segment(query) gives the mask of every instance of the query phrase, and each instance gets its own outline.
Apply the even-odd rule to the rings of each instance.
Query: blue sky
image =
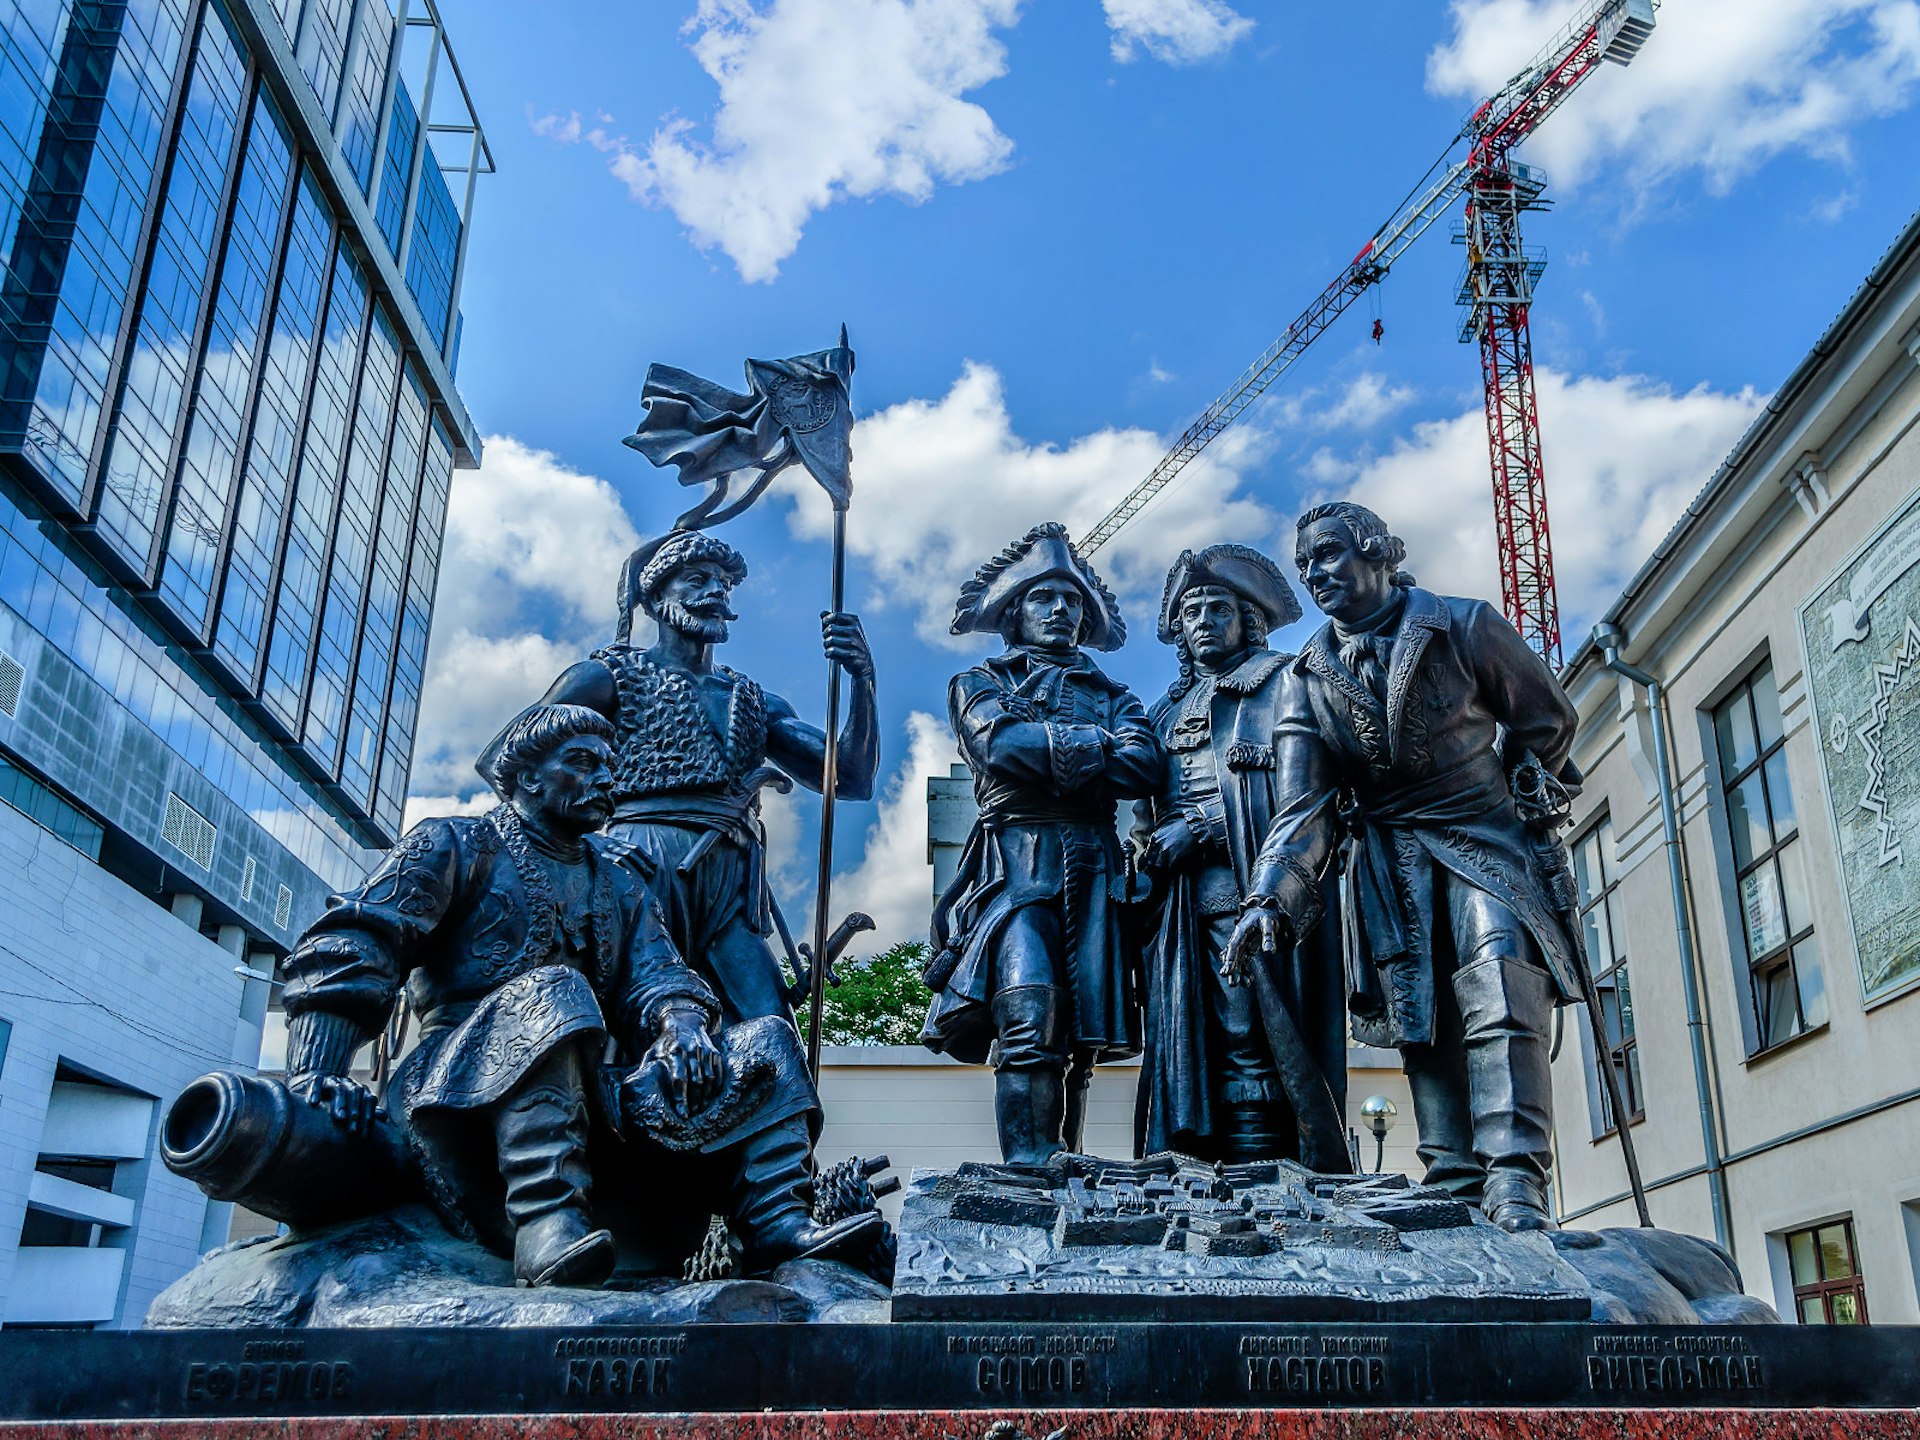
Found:
[[[945,679],[983,651],[943,635],[956,587],[977,562],[1043,518],[1087,529],[1349,259],[1447,143],[1463,117],[1577,8],[1573,0],[1394,0],[1344,7],[1213,0],[580,0],[542,7],[443,0],[443,15],[500,168],[480,185],[466,271],[460,387],[488,442],[483,469],[456,475],[415,774],[415,814],[475,801],[471,756],[498,724],[609,632],[620,558],[687,505],[690,496],[623,446],[652,360],[734,383],[743,359],[822,349],[845,320],[858,356],[850,597],[866,619],[880,665],[886,796],[842,811],[836,903],[872,909],[888,942],[924,926],[924,777],[952,758],[943,718]],[[1671,0],[1632,67],[1603,66],[1520,154],[1548,171],[1555,205],[1525,227],[1551,261],[1532,317],[1557,571],[1570,641],[1605,607],[1920,203],[1920,4],[1913,0]],[[1451,301],[1462,256],[1441,223],[1399,265],[1376,304],[1358,304],[1254,411],[1097,560],[1123,598],[1135,638],[1108,665],[1149,700],[1170,678],[1170,655],[1150,633],[1161,576],[1180,547],[1231,538],[1286,554],[1300,507],[1342,494],[1372,502],[1407,536],[1423,584],[1497,597],[1478,368]],[[818,719],[825,703],[815,618],[827,595],[826,508],[797,469],[727,534],[753,565],[726,657]],[[769,818],[790,909],[802,911],[816,809],[796,804]]]

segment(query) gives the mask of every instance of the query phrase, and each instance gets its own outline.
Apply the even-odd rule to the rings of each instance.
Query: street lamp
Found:
[[[1395,1122],[1398,1113],[1397,1106],[1389,1097],[1376,1094],[1365,1098],[1360,1108],[1360,1116],[1376,1140],[1376,1158],[1374,1173],[1380,1173],[1383,1164],[1385,1139]]]

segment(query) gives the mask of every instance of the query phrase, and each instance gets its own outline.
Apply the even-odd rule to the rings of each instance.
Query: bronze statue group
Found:
[[[950,722],[973,776],[980,816],[932,920],[926,1045],[995,1070],[995,1118],[1004,1161],[1031,1166],[1078,1147],[1093,1065],[1143,1055],[1135,1146],[1228,1163],[1286,1157],[1328,1173],[1352,1169],[1344,1117],[1346,1034],[1402,1052],[1428,1177],[1511,1231],[1549,1227],[1550,1014],[1580,993],[1576,940],[1549,886],[1555,816],[1525,797],[1572,786],[1573,711],[1551,672],[1493,607],[1415,587],[1400,543],[1371,511],[1342,502],[1300,517],[1293,564],[1326,621],[1295,657],[1267,643],[1302,610],[1279,564],[1241,544],[1184,552],[1168,574],[1156,626],[1178,675],[1150,709],[1092,660],[1127,638],[1117,600],[1058,524],[1040,525],[984,565],[960,593],[952,629],[1005,643],[949,685]],[[768,890],[758,796],[764,784],[821,786],[827,734],[716,658],[747,563],[711,533],[675,529],[638,550],[621,575],[617,639],[570,669],[489,745],[478,767],[500,802],[489,814],[422,821],[360,887],[335,898],[287,959],[288,1088],[351,1132],[397,1122],[448,1225],[510,1256],[522,1284],[597,1285],[621,1269],[672,1274],[722,1213],[754,1274],[800,1256],[863,1257],[882,1226],[877,1212],[821,1219],[812,1208],[812,1148],[822,1117],[770,936],[785,929]],[[838,796],[870,799],[879,762],[873,662],[857,618],[827,613],[822,645],[851,687],[851,714],[836,738]],[[403,987],[420,1034],[378,1097],[351,1076],[355,1055],[384,1029]],[[656,622],[653,644],[633,644],[635,612]],[[1116,831],[1121,802],[1132,802],[1130,839]]]

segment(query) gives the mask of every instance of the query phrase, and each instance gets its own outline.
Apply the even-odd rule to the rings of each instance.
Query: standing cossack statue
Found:
[[[562,674],[542,702],[584,705],[607,718],[615,730],[612,835],[645,856],[649,886],[664,909],[672,942],[712,987],[728,1020],[792,1015],[780,966],[766,939],[772,929],[757,788],[783,773],[817,791],[822,782],[825,734],[799,719],[791,704],[713,658],[714,648],[728,638],[732,591],[747,575],[746,561],[729,543],[701,531],[673,530],[635,551],[620,581],[620,619],[615,641]],[[879,761],[873,662],[859,620],[848,613],[822,616],[825,653],[852,679],[852,710],[838,743],[837,794],[869,799]],[[658,638],[646,649],[630,643],[635,610],[657,621]]]
[[[1310,931],[1321,912],[1320,881],[1348,837],[1341,897],[1354,1037],[1402,1050],[1429,1182],[1479,1203],[1491,1220],[1509,1230],[1548,1228],[1551,1106],[1549,1032],[1553,1007],[1580,998],[1579,959],[1542,861],[1553,840],[1531,825],[1514,797],[1544,774],[1571,791],[1580,778],[1569,761],[1577,714],[1552,673],[1505,618],[1483,601],[1432,595],[1399,569],[1406,547],[1371,510],[1339,501],[1311,509],[1298,520],[1295,559],[1304,583],[1329,622],[1312,636],[1285,677],[1274,735],[1278,813],[1257,859],[1247,900],[1229,948],[1229,968],[1244,970]]]
[[[1268,648],[1267,635],[1299,618],[1302,609],[1275,562],[1245,545],[1219,544],[1182,553],[1168,573],[1159,613],[1158,638],[1179,653],[1180,674],[1148,714],[1169,755],[1165,784],[1135,807],[1135,841],[1152,882],[1157,921],[1144,968],[1146,1041],[1136,1120],[1137,1149],[1145,1155],[1173,1149],[1207,1160],[1299,1159],[1316,1170],[1338,1172],[1350,1168],[1344,1119],[1346,1047],[1339,938],[1332,916],[1300,934],[1298,944],[1255,965],[1245,984],[1231,983],[1220,968],[1263,841],[1277,812],[1274,733],[1289,655]]]
[[[1001,635],[1008,648],[951,680],[949,718],[972,776],[980,816],[967,840],[954,882],[935,904],[927,984],[935,993],[921,1038],[928,1047],[974,1064],[992,1058],[996,1074],[996,1122],[1004,1160],[1037,1164],[1078,1144],[1092,1064],[1140,1052],[1135,969],[1119,915],[1128,877],[1115,830],[1117,801],[1152,795],[1159,787],[1165,755],[1137,697],[1099,670],[1085,651],[1118,649],[1126,634],[1115,598],[1055,522],[1038,526],[978,571],[960,594],[951,631]]]

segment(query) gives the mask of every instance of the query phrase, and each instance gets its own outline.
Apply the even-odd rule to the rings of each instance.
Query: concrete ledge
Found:
[[[833,1067],[875,1066],[890,1067],[943,1066],[965,1069],[983,1069],[987,1067],[964,1065],[948,1056],[935,1054],[918,1045],[822,1045],[822,1065]],[[1381,1069],[1398,1071],[1402,1067],[1399,1053],[1391,1049],[1353,1044],[1347,1050],[1348,1068],[1366,1070]],[[1109,1063],[1101,1068],[1123,1069],[1139,1067],[1139,1058]]]

